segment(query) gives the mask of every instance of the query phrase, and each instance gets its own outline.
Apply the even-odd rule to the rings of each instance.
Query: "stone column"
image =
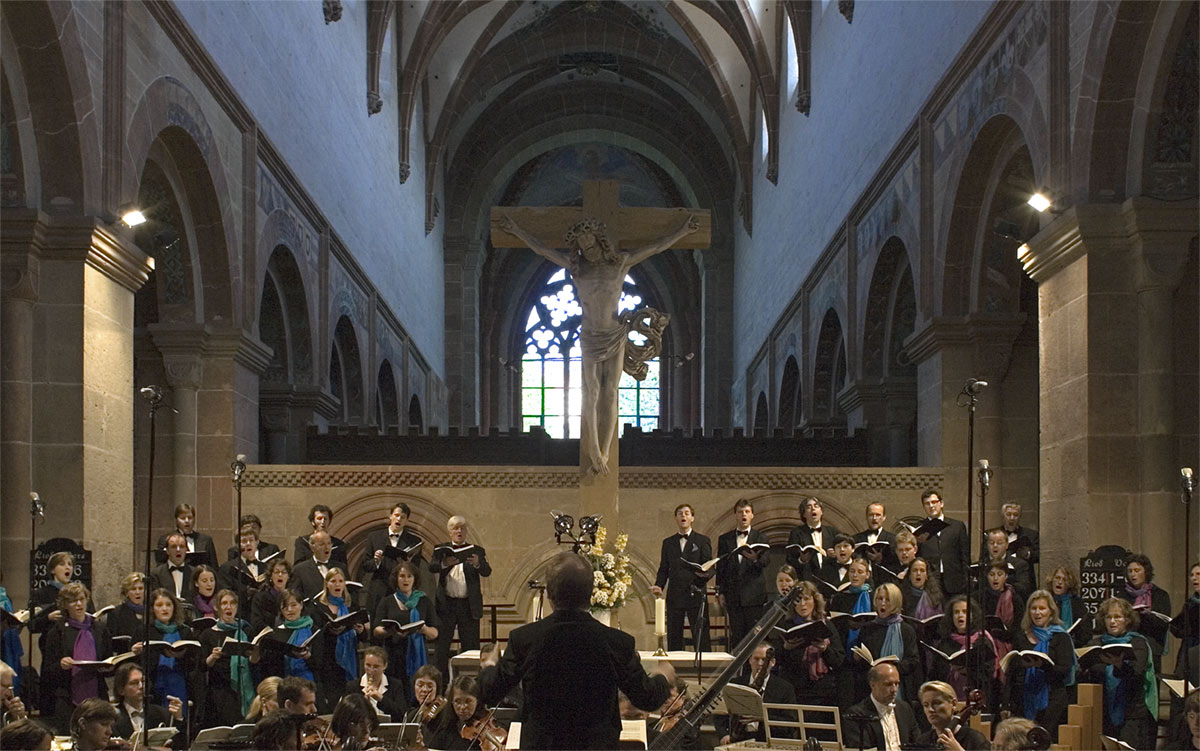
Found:
[[[840,405],[846,415],[847,428],[850,432],[865,431],[869,445],[871,463],[878,466],[908,466],[910,461],[910,436],[917,396],[916,385],[912,380],[893,379],[879,383],[855,383],[848,387],[840,397]]]
[[[479,405],[479,311],[479,277],[482,261],[482,243],[461,238],[449,238],[444,239],[445,259],[445,315],[447,388],[449,392],[449,425],[465,430],[480,424]],[[426,421],[433,423],[431,416]]]
[[[34,243],[34,232],[38,226],[39,215],[32,211],[5,213],[0,226],[0,497],[6,500],[0,507],[0,565],[6,573],[5,584],[16,606],[23,607],[28,595],[28,554],[30,543],[29,493],[37,489],[32,486],[33,381],[34,314],[38,296],[38,260]]]
[[[336,412],[337,404],[333,397],[314,386],[295,386],[273,383],[261,385],[259,391],[259,410],[268,441],[266,456],[260,455],[259,461],[264,463],[299,464],[303,462],[305,454],[305,442],[308,426],[318,424],[319,418],[332,419]],[[401,417],[407,419],[407,402]]]
[[[730,423],[730,393],[732,385],[733,340],[731,240],[714,234],[711,247],[696,254],[701,267],[701,281],[702,299],[701,350],[698,354],[701,379],[700,424],[710,431],[714,428],[728,428]]]
[[[1168,204],[1136,198],[1122,204],[1074,206],[1037,235],[1020,261],[1039,286],[1041,414],[1041,505],[1043,564],[1078,562],[1078,558],[1102,543],[1145,551],[1156,561],[1161,585],[1180,592],[1183,573],[1177,571],[1183,539],[1174,489],[1178,474],[1172,414],[1173,367],[1171,357],[1171,296],[1198,220],[1195,202]]]
[[[174,428],[172,439],[173,498],[175,504],[183,503],[196,504],[196,456],[197,392],[203,380],[202,350],[205,333],[201,325],[151,324],[149,328],[154,346],[162,355],[165,373],[170,392],[164,402],[175,410],[171,423]],[[164,530],[171,529],[173,516],[160,505],[155,511],[156,526]]]
[[[29,486],[16,497],[28,499],[29,488],[37,490],[49,507],[46,522],[39,526],[38,537],[63,536],[78,540],[93,553],[93,583],[98,601],[112,601],[119,595],[117,583],[133,562],[133,293],[147,280],[150,269],[147,257],[115,229],[92,217],[54,218],[35,213],[6,214],[4,255],[10,255],[9,230],[23,231],[28,252],[38,258],[37,298],[32,311],[30,350]],[[19,409],[20,397],[11,409]]]

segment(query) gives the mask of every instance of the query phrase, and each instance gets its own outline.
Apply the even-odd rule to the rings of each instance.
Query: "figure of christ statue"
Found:
[[[617,427],[617,390],[625,365],[625,350],[631,326],[618,317],[617,310],[625,278],[633,266],[669,248],[684,237],[698,230],[701,224],[694,213],[674,232],[629,252],[616,249],[607,234],[605,224],[591,217],[577,222],[564,233],[565,250],[550,248],[520,226],[512,217],[505,215],[498,218],[496,227],[519,238],[532,250],[553,263],[568,270],[574,282],[576,295],[583,311],[581,325],[583,434],[581,438],[581,454],[586,458],[585,471],[602,475],[608,473],[608,451]]]

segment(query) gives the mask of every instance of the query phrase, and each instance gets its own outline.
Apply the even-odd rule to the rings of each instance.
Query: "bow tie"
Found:
[[[690,532],[688,533],[678,533],[677,536],[678,537],[682,539],[688,539],[690,536]]]
[[[823,529],[819,526],[815,528],[810,528],[810,532],[814,534],[821,533]]]
[[[169,568],[170,572],[184,572],[184,566],[180,565],[181,566],[171,565]]]

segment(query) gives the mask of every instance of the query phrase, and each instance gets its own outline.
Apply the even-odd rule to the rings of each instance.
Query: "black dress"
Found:
[[[142,615],[134,611],[127,599],[112,610],[107,617],[105,624],[110,640],[114,640],[118,637],[130,637],[131,643],[143,641],[145,624]],[[124,645],[120,651],[126,651],[130,648]],[[158,638],[152,634],[151,638]],[[117,651],[114,644],[114,652]]]
[[[1052,634],[1048,647],[1048,655],[1055,665],[1045,670],[1049,693],[1047,706],[1032,719],[1050,731],[1053,739],[1057,743],[1058,728],[1065,720],[1070,698],[1068,683],[1075,657],[1073,644],[1069,635],[1063,631]],[[1009,664],[1005,684],[1008,694],[1005,704],[1014,716],[1024,716],[1024,701],[1025,669],[1017,659]],[[1023,631],[1017,631],[1012,645],[1014,650],[1032,650],[1036,646]]]
[[[814,680],[810,675],[810,665],[805,659],[807,648],[803,645],[790,649],[785,648],[782,638],[774,639],[775,654],[780,675],[794,687],[797,703],[813,705],[836,705],[838,701],[838,672],[844,669],[845,655],[845,638],[829,621],[825,622],[832,634],[827,647],[821,656],[829,672]]]
[[[389,633],[381,639],[373,636],[373,641],[383,647],[388,652],[388,661],[386,672],[390,679],[405,686],[405,693],[409,703],[414,703],[412,681],[407,669],[407,657],[408,637],[400,634]],[[395,620],[402,624],[410,623],[410,614],[397,600],[394,593],[379,599],[372,623],[375,627],[385,619]],[[419,601],[417,609],[427,626],[437,628],[434,605],[428,596],[423,596]],[[426,639],[427,659],[431,643]]]
[[[1135,655],[1132,660],[1126,660],[1114,667],[1114,676],[1123,680],[1120,688],[1125,694],[1118,699],[1123,704],[1124,716],[1121,724],[1117,726],[1107,710],[1107,694],[1104,703],[1103,734],[1118,738],[1136,748],[1153,748],[1157,730],[1155,720],[1146,704],[1144,677],[1147,665],[1151,658],[1148,638],[1135,638],[1130,641]],[[1104,685],[1106,675],[1105,664],[1094,664],[1087,672],[1087,681]],[[1102,637],[1098,636],[1091,639],[1090,646],[1102,645]]]
[[[53,709],[46,716],[53,716],[54,723],[60,734],[67,734],[71,714],[75,707],[72,697],[72,669],[63,670],[61,666],[62,657],[72,657],[80,630],[69,626],[65,619],[55,624],[46,632],[45,647],[42,653],[42,689],[45,700]],[[92,632],[96,647],[96,660],[102,660],[111,656],[110,640],[103,623],[93,621]],[[99,672],[81,668],[79,675],[81,680],[95,679],[93,696],[107,699],[107,688],[103,677]]]
[[[314,631],[320,628],[321,632],[314,640],[314,644],[320,642],[319,650],[324,657],[308,661],[316,679],[318,708],[322,714],[332,712],[346,690],[348,677],[336,658],[336,650],[340,636],[327,627],[328,622],[334,617],[328,607],[323,602],[315,601],[306,605],[305,614],[312,618]],[[313,651],[315,659],[317,649]]]
[[[278,592],[272,587],[258,592],[254,595],[251,603],[250,626],[249,636],[252,638],[266,628],[273,628],[279,624]]]
[[[209,668],[206,662],[200,664],[204,672],[206,685],[204,709],[200,721],[204,727],[209,727],[238,724],[244,721],[241,709],[241,697],[231,673],[231,655],[223,654]],[[235,637],[236,632],[212,627],[202,632],[198,637],[202,646],[201,657],[205,662],[213,649],[222,645],[226,639]],[[253,677],[247,678],[253,684]],[[250,686],[252,693],[255,686]]]
[[[910,624],[901,622],[900,627],[904,647],[898,666],[901,679],[900,698],[908,702],[919,701],[918,691],[923,679],[917,644],[916,633]],[[873,657],[877,660],[882,654],[882,649],[887,630],[887,624],[877,620],[863,627],[859,632],[860,642],[870,650]],[[870,667],[864,660],[856,657],[849,657],[857,676],[855,684],[857,701],[863,700],[870,691],[866,679],[866,674]]]

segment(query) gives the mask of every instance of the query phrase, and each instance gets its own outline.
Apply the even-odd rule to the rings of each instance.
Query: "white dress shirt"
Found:
[[[901,743],[894,705],[880,704],[872,694],[871,700],[880,718],[885,737],[886,751],[900,751]]]

